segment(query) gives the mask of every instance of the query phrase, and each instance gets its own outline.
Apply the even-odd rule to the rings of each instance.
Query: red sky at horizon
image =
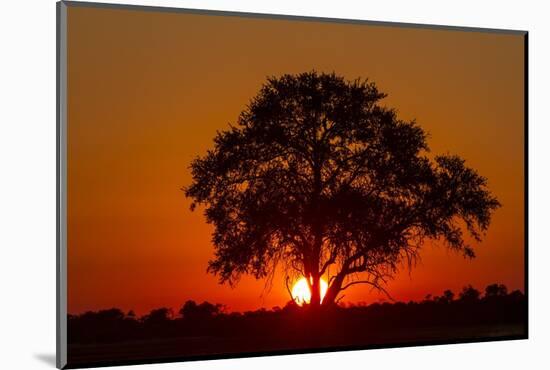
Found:
[[[282,306],[290,299],[278,274],[270,291],[264,291],[264,282],[245,276],[235,288],[218,284],[217,277],[206,273],[207,262],[214,252],[209,238],[213,227],[206,224],[200,209],[192,213],[180,187],[190,184],[189,162],[212,146],[213,135],[235,120],[268,76],[307,71],[335,72],[349,79],[368,78],[389,95],[383,103],[396,108],[401,119],[415,119],[428,133],[432,153],[457,153],[489,180],[489,187],[501,203],[483,242],[474,245],[478,258],[469,261],[432,241],[424,246],[419,264],[409,272],[405,268],[386,287],[394,298],[405,301],[421,299],[428,294],[439,295],[447,288],[457,292],[468,283],[481,290],[490,283],[503,283],[511,290],[524,288],[524,41],[521,35],[287,20],[230,17],[79,7],[68,7],[68,312],[73,313],[112,307],[135,311],[139,316],[156,307],[171,307],[176,311],[188,299],[226,304],[230,310],[249,310]],[[365,285],[346,290],[346,302],[374,302],[385,298]]]

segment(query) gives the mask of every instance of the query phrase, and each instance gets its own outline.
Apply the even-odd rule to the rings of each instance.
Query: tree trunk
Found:
[[[317,274],[317,276],[312,276],[311,293],[310,307],[316,308],[319,307],[321,303],[320,286],[320,278]]]
[[[336,276],[332,282],[327,290],[327,291],[323,300],[323,306],[330,306],[335,304],[335,301],[338,295],[341,290],[344,279],[346,275],[347,274],[341,273],[337,275]]]
[[[322,245],[323,231],[323,226],[319,217],[320,213],[320,204],[319,200],[322,191],[321,186],[322,182],[321,175],[321,166],[319,158],[319,152],[315,151],[313,158],[313,180],[312,209],[312,228],[314,240],[313,241],[311,260],[312,264],[311,283],[311,292],[310,307],[317,308],[321,305],[320,283],[319,264]]]

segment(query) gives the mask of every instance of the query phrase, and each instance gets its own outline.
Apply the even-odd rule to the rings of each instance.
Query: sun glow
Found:
[[[311,298],[311,292],[308,285],[307,280],[303,277],[297,280],[292,289],[291,294],[292,292],[292,297],[296,303],[300,306],[304,305],[309,303]],[[321,278],[320,282],[320,286],[321,302],[326,294],[328,288],[328,284],[325,280]]]

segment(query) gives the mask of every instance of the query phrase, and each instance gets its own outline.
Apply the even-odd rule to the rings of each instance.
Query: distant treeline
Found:
[[[71,344],[104,343],[183,337],[242,337],[269,336],[283,340],[304,340],[304,336],[329,336],[333,339],[360,336],[387,330],[412,330],[424,328],[444,328],[466,326],[489,326],[526,324],[526,299],[523,293],[517,290],[510,292],[500,283],[487,286],[483,294],[471,286],[464,287],[457,297],[452,291],[446,289],[441,296],[428,296],[421,302],[374,303],[367,305],[340,305],[328,310],[314,312],[305,307],[299,307],[291,300],[283,308],[275,307],[270,310],[262,309],[244,312],[227,312],[224,305],[205,302],[199,304],[189,299],[175,314],[170,308],[158,308],[139,318],[131,311],[126,313],[117,308],[88,312],[78,315],[68,315],[68,339]]]

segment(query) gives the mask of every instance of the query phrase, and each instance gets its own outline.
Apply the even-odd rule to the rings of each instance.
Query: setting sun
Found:
[[[292,296],[295,302],[301,307],[304,303],[309,303],[311,296],[311,292],[307,283],[306,278],[302,277],[295,283],[292,289]],[[328,283],[323,279],[320,280],[321,296],[321,302],[325,295],[328,288]]]

